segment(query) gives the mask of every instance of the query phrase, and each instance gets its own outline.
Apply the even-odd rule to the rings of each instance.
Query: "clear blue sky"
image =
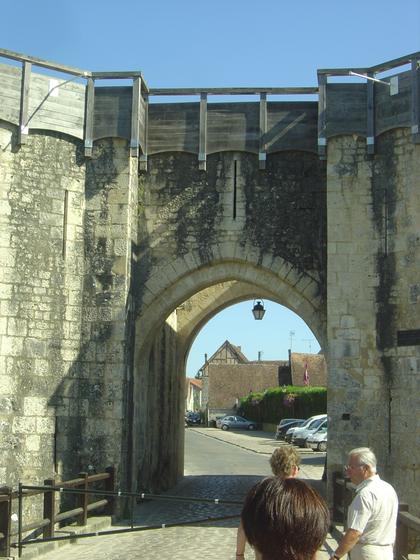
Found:
[[[1,8],[1,47],[88,70],[142,70],[149,87],[296,86],[316,86],[316,68],[362,66],[369,66],[420,50],[420,0],[414,0],[266,0],[262,2],[247,0],[214,0],[207,2],[196,0],[70,0],[21,0],[17,2],[3,2]],[[290,344],[289,330],[295,330],[293,349],[303,351],[310,349],[305,339],[314,338],[305,325],[288,311],[267,301],[267,315],[262,322],[255,322],[250,311],[252,302],[227,309],[207,325],[198,336],[191,352],[188,373],[193,376],[203,361],[204,353],[211,355],[226,338],[241,346],[249,359],[256,359],[260,349],[264,359],[285,358]]]

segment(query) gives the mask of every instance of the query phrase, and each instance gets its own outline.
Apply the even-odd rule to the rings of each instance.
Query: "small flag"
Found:
[[[303,376],[304,385],[308,386],[309,384],[309,378],[308,367],[307,363],[305,363],[304,378]]]

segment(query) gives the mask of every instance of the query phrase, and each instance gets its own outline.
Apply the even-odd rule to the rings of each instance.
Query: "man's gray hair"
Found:
[[[376,473],[377,460],[375,455],[371,449],[366,447],[361,447],[353,449],[349,452],[349,456],[357,456],[361,465],[369,466],[372,472]]]

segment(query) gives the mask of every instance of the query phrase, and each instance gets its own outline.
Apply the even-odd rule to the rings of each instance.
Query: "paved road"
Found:
[[[234,559],[235,541],[238,518],[228,520],[190,526],[161,528],[144,532],[90,538],[79,540],[75,543],[42,556],[42,560],[155,560],[196,560],[201,557],[209,560]],[[262,453],[252,448],[261,444],[265,438],[254,435],[249,438],[249,449],[244,448],[244,435],[231,434],[220,436],[220,431],[188,429],[186,433],[186,477],[168,494],[175,496],[211,497],[242,502],[245,493],[258,479],[270,473],[268,458],[271,453],[265,446]],[[159,501],[146,502],[136,507],[135,523],[142,526],[193,520],[224,515],[239,515],[241,505],[222,505]],[[311,477],[322,472],[322,466],[307,465]],[[319,560],[328,559],[331,549],[328,543],[319,556]],[[254,558],[252,550],[248,549],[246,559]],[[316,461],[322,462],[322,457]]]

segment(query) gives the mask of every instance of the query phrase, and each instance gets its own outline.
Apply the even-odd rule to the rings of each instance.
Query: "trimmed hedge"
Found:
[[[284,386],[268,389],[262,393],[254,392],[240,399],[239,409],[238,413],[251,420],[257,421],[259,423],[277,423],[283,418],[301,418],[305,419],[313,415],[326,413],[327,407],[327,389],[323,387]]]

